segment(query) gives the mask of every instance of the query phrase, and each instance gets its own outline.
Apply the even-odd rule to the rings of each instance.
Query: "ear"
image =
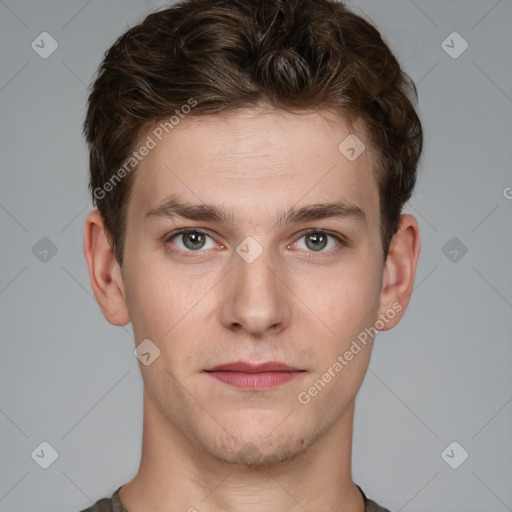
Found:
[[[382,288],[380,297],[379,318],[386,320],[379,322],[385,326],[379,330],[384,331],[393,328],[403,316],[408,305],[413,288],[417,264],[421,247],[418,223],[414,216],[406,214],[401,215],[398,231],[392,239],[384,268]],[[390,311],[394,311],[394,315],[391,319]]]
[[[113,250],[110,244],[103,218],[97,209],[88,214],[86,221],[83,248],[88,267],[91,285],[97,301],[107,321],[114,325],[119,326],[127,324],[130,320],[126,303],[124,286],[120,269]]]

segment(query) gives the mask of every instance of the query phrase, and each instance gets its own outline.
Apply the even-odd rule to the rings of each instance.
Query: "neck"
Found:
[[[219,460],[195,445],[189,439],[161,417],[145,391],[142,454],[140,466],[137,475],[120,490],[120,500],[129,512],[250,512],[273,512],[278,509],[296,512],[307,510],[330,510],[338,512],[364,512],[363,497],[351,479],[351,448],[352,444],[353,408],[328,432],[323,435],[306,450],[293,458],[279,464],[262,466],[246,466],[230,464]]]

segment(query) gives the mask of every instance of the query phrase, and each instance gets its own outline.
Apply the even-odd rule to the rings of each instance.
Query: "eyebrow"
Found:
[[[190,220],[214,222],[227,225],[234,225],[234,216],[233,211],[225,207],[205,204],[195,204],[183,202],[172,194],[160,205],[147,211],[144,216],[145,219],[160,218],[170,218],[179,217]],[[283,221],[287,224],[299,223],[308,220],[316,220],[335,217],[340,218],[352,219],[361,221],[365,220],[365,214],[362,209],[355,205],[341,201],[330,203],[319,203],[306,206],[296,209],[292,207],[287,211],[282,211],[274,222],[280,225]]]

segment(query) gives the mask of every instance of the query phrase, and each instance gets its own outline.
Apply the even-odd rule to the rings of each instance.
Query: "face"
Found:
[[[237,463],[274,463],[295,457],[328,432],[347,422],[370,359],[371,337],[350,360],[344,356],[361,333],[373,326],[383,312],[380,302],[384,265],[380,237],[379,198],[369,149],[351,162],[337,147],[351,133],[344,121],[319,113],[296,114],[260,110],[184,119],[140,161],[127,211],[127,223],[122,274],[123,291],[137,345],[148,338],[161,352],[151,365],[140,365],[146,392],[158,421],[215,459]],[[351,126],[358,138],[366,142],[361,125]]]

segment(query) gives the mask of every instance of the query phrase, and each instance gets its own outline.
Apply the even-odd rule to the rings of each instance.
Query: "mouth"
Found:
[[[268,362],[257,364],[248,363],[248,362],[240,361],[221,365],[205,370],[207,374],[221,382],[242,389],[254,391],[275,388],[288,382],[302,375],[306,371],[278,362]]]

